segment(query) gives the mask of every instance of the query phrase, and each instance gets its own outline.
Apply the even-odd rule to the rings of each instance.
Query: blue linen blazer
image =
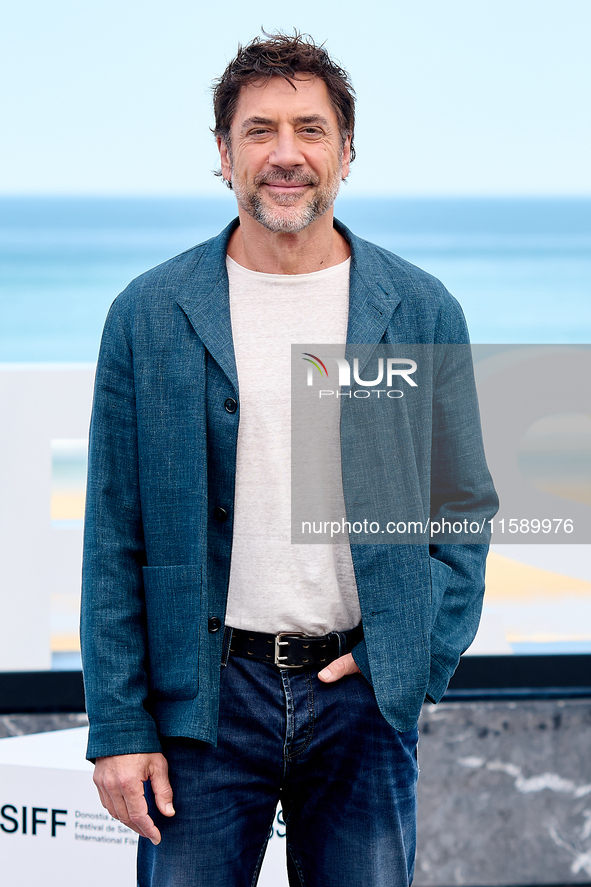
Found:
[[[159,735],[191,737],[215,744],[216,739],[223,632],[207,629],[212,616],[224,620],[230,565],[237,437],[240,409],[231,414],[224,408],[227,397],[240,401],[234,356],[225,261],[228,241],[239,220],[234,220],[220,235],[141,275],[115,300],[107,317],[98,360],[91,425],[84,543],[81,636],[85,688],[90,727],[88,757],[160,751]],[[415,726],[424,698],[439,702],[464,650],[473,640],[480,618],[487,544],[429,544],[351,544],[365,637],[352,653],[366,679],[371,682],[382,714],[398,731]],[[362,240],[335,221],[351,248],[348,342],[439,344],[468,342],[462,309],[438,280],[385,250]],[[466,417],[444,467],[450,488],[447,502],[437,504],[435,514],[453,513],[454,497],[482,521],[493,516],[498,503],[485,461],[476,406]],[[423,427],[421,442],[410,449],[416,464],[407,465],[407,474],[428,479],[417,491],[427,515],[436,508],[429,500],[432,453]],[[229,514],[223,523],[214,516],[220,506]],[[355,431],[342,425],[344,439]]]

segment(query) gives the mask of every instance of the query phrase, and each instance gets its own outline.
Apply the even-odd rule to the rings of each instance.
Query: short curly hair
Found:
[[[348,73],[332,60],[324,47],[316,44],[310,36],[296,31],[291,36],[280,32],[269,34],[263,31],[266,39],[255,38],[245,47],[239,45],[237,55],[228,65],[225,71],[213,84],[213,101],[215,117],[214,133],[230,145],[230,130],[242,86],[278,75],[291,83],[298,74],[313,74],[324,81],[339,122],[341,141],[343,146],[347,137],[351,137],[351,161],[355,156],[353,141],[355,117],[355,93]]]

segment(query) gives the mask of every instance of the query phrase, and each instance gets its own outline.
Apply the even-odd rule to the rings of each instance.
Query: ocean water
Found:
[[[511,198],[355,199],[344,196],[337,201],[336,215],[356,233],[395,252],[440,278],[464,307],[473,342],[591,343],[591,199]],[[138,274],[220,231],[235,214],[235,205],[229,193],[218,198],[107,198],[13,197],[0,199],[0,362],[91,362],[96,359],[104,317],[113,298]]]

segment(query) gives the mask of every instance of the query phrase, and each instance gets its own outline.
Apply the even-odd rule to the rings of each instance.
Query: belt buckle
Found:
[[[287,659],[287,656],[280,656],[280,647],[288,645],[289,641],[280,640],[280,638],[288,637],[295,638],[307,637],[303,632],[280,632],[275,637],[275,651],[274,664],[280,668],[299,668],[303,667],[303,664],[287,664],[280,661],[282,659]]]

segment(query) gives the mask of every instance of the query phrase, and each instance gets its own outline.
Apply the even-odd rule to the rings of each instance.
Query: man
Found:
[[[82,640],[90,729],[88,757],[96,761],[95,779],[104,807],[139,834],[138,884],[225,887],[256,883],[276,805],[281,800],[287,833],[288,871],[291,885],[409,885],[414,865],[417,719],[424,698],[438,701],[477,627],[484,584],[485,545],[291,545],[289,532],[290,462],[290,343],[305,342],[466,343],[462,312],[440,283],[407,263],[359,239],[333,219],[333,203],[353,158],[354,94],[346,73],[308,39],[275,35],[241,48],[216,85],[214,99],[221,174],[237,196],[239,218],[220,235],[136,279],[115,302],[107,320],[98,364],[90,446],[83,586]],[[496,503],[474,414],[460,427],[444,466],[448,497],[431,508],[436,516],[453,510],[454,495],[483,519],[493,515]],[[270,394],[260,371],[265,360],[276,368],[278,382]],[[416,454],[410,474],[433,477],[429,461]]]

